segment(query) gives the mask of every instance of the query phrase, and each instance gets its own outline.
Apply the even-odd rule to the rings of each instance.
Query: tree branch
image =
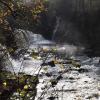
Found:
[[[7,7],[10,11],[13,17],[14,17],[13,12],[13,11],[9,5],[4,1],[0,0],[0,3]]]

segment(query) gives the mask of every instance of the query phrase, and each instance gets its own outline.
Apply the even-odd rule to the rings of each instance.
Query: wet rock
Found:
[[[92,94],[92,95],[87,97],[86,99],[91,99],[96,98],[94,99],[99,100],[99,94]]]
[[[52,87],[56,87],[54,86],[57,85],[58,81],[59,80],[53,79],[51,80],[50,80]]]
[[[11,61],[10,60],[10,56],[8,52],[7,51],[6,47],[5,47],[0,44],[0,68],[3,69],[1,68],[6,68],[6,66],[12,67]]]
[[[45,74],[47,77],[51,77],[52,75],[52,73],[47,73]]]
[[[77,70],[79,71],[77,72],[81,73],[90,72],[88,71],[90,70],[81,68]]]
[[[50,100],[55,100],[57,98],[52,96],[46,99]]]
[[[73,77],[69,77],[70,80],[75,80],[75,78]]]
[[[54,61],[50,61],[49,63],[48,61],[48,65],[52,66],[50,67],[55,67],[55,62]]]
[[[62,75],[60,75],[55,79],[60,80],[63,78]]]
[[[31,58],[25,57],[24,56],[24,60],[31,60]]]
[[[52,67],[55,67],[55,62],[53,61],[49,61],[51,62],[45,62],[40,65],[43,66],[47,66],[48,65]]]
[[[27,49],[29,45],[29,42],[28,37],[29,39],[27,32],[27,31],[19,29],[16,29],[13,34],[14,36],[17,47],[21,49]]]

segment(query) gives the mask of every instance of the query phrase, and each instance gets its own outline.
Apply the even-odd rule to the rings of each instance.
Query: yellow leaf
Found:
[[[33,59],[39,59],[37,57],[39,56],[32,56]]]
[[[26,90],[30,87],[27,85],[25,85],[24,88]]]
[[[64,69],[64,65],[62,64],[60,64],[60,68],[63,69]]]
[[[53,50],[54,52],[58,50],[56,48],[52,48],[52,52]]]
[[[44,48],[43,51],[45,52],[50,51],[46,48]]]
[[[47,71],[49,69],[46,67],[42,69],[45,71]]]
[[[40,56],[36,58],[39,60],[42,58]]]
[[[9,48],[8,51],[9,52],[13,52],[14,51],[13,48]]]
[[[7,86],[7,83],[5,82],[2,84],[5,86]]]
[[[56,64],[60,64],[59,63],[57,60],[54,60],[55,65]]]
[[[25,91],[21,91],[20,94],[21,97],[24,97],[26,93]]]
[[[77,62],[73,61],[72,60],[72,65],[76,67],[76,68],[80,68],[81,66],[81,64]]]

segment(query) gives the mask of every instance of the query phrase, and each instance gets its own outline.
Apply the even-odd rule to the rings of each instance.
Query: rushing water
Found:
[[[59,27],[60,23],[60,18],[59,17],[55,18],[57,19],[56,22],[55,28],[54,28],[52,37],[52,41],[54,41],[56,34],[57,31]]]
[[[100,74],[98,74],[100,70],[100,57],[98,57],[90,58],[83,54],[79,55],[74,55],[78,52],[80,52],[79,48],[77,46],[65,44],[64,45],[58,44],[56,44],[43,38],[42,36],[38,34],[34,34],[31,32],[27,32],[30,43],[30,47],[28,51],[29,53],[27,53],[18,60],[16,60],[12,59],[9,55],[9,59],[12,64],[12,66],[8,66],[7,69],[15,73],[22,72],[32,75],[37,75],[41,67],[42,62],[43,62],[40,55],[36,58],[31,57],[30,54],[33,51],[38,52],[38,48],[46,48],[46,50],[56,49],[56,51],[60,54],[64,54],[64,56],[68,56],[69,58],[74,59],[80,62],[81,66],[82,67],[78,69],[73,66],[69,64],[68,65],[64,65],[64,68],[62,68],[60,64],[56,64],[55,67],[48,66],[44,66],[41,70],[39,74],[39,83],[37,87],[37,94],[35,100],[40,100],[41,95],[43,94],[42,98],[41,100],[47,100],[51,97],[53,96],[56,98],[53,100],[58,100],[59,97],[59,100],[74,100],[79,98],[85,100],[89,100],[86,98],[92,97],[93,99],[94,100],[99,100],[100,98],[99,91],[100,85],[99,87],[100,78]],[[63,73],[61,74],[63,78],[59,81],[55,87],[51,87],[50,82],[53,78],[54,79],[59,76],[60,73],[59,72]],[[46,57],[48,57],[47,61],[54,59],[54,55],[51,54]],[[49,77],[46,76],[46,72],[52,75]],[[63,57],[57,60],[63,61]],[[95,97],[95,93],[96,95],[98,97]],[[58,93],[57,94],[57,95],[54,94]],[[48,70],[43,70],[46,69]],[[62,90],[63,88],[63,92]]]

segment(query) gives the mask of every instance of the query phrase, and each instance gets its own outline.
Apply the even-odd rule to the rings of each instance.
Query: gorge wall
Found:
[[[81,45],[85,46],[86,50],[86,51],[89,55],[93,54],[91,55],[99,56],[100,54],[100,21],[100,1],[98,0],[65,0],[50,0],[49,9],[49,15],[51,19],[54,19],[55,16],[56,20],[55,23],[57,27],[56,31],[53,31],[55,35],[54,41],[59,42],[66,42],[70,44]],[[57,19],[60,18],[59,23],[57,23]],[[55,28],[55,26],[54,25],[54,30]],[[60,24],[58,25],[57,25],[56,24]]]

